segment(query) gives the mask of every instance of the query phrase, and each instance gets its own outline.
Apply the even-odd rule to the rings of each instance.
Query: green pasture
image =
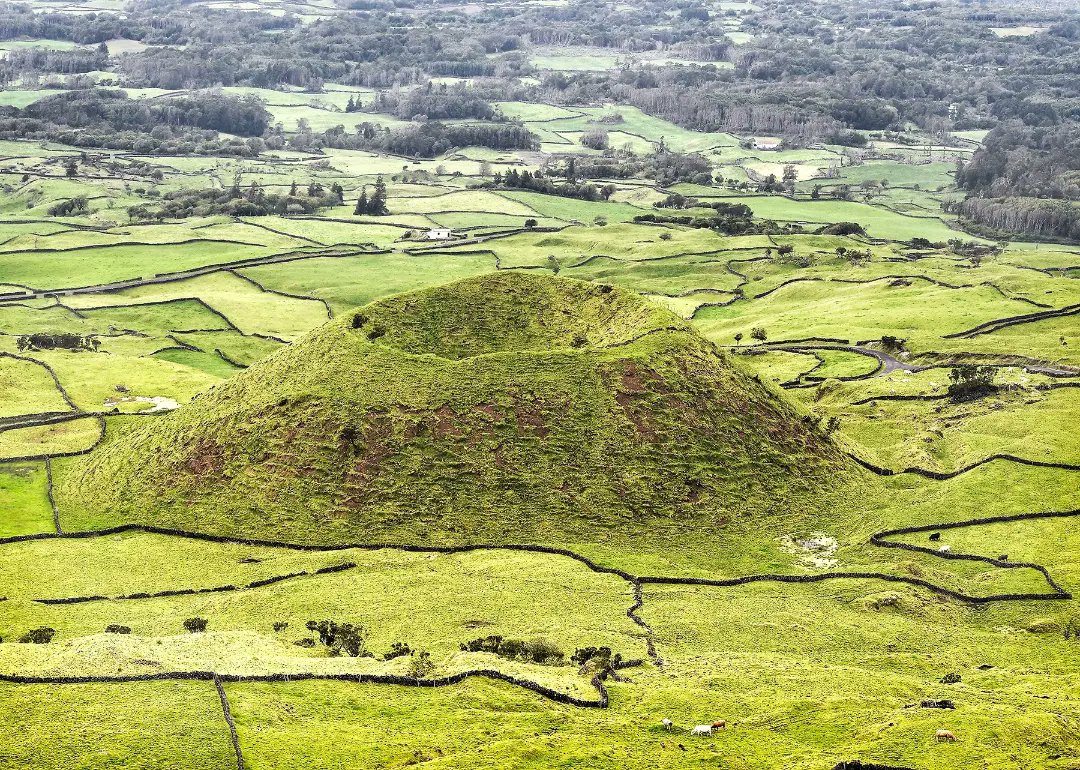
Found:
[[[4,502],[4,510],[0,520],[0,536],[13,536],[53,531],[53,522],[51,509],[47,497],[45,463],[0,463],[0,494]]]
[[[68,180],[63,165],[82,149],[35,141],[0,141],[0,295],[0,351],[33,359],[0,358],[0,537],[54,532],[45,461],[17,458],[50,454],[60,525],[69,533],[131,522],[330,543],[352,540],[541,542],[638,575],[720,578],[872,571],[977,595],[1050,590],[1039,571],[870,545],[876,530],[1080,507],[1076,471],[993,460],[942,482],[910,472],[879,478],[852,465],[823,479],[812,504],[791,491],[813,461],[799,453],[724,495],[723,512],[662,517],[646,506],[611,519],[589,491],[557,523],[513,506],[523,490],[411,502],[370,521],[349,508],[332,509],[311,477],[342,435],[319,411],[279,423],[292,436],[275,459],[282,473],[204,514],[151,510],[92,509],[71,493],[91,461],[245,381],[242,369],[266,363],[283,383],[293,342],[356,306],[503,270],[589,281],[646,296],[673,328],[694,328],[721,349],[723,384],[709,391],[726,415],[707,441],[732,448],[728,480],[762,465],[757,449],[776,415],[830,436],[827,445],[888,468],[953,472],[1001,452],[1044,464],[1078,465],[1080,336],[1075,312],[968,334],[980,324],[1080,304],[1076,248],[1019,241],[976,261],[949,249],[910,249],[911,239],[973,241],[940,206],[957,198],[954,157],[973,153],[986,131],[954,131],[948,146],[874,141],[874,148],[901,159],[855,162],[835,145],[764,151],[741,147],[742,136],[688,130],[626,105],[556,105],[515,101],[496,106],[539,136],[540,152],[461,147],[435,159],[410,159],[352,150],[271,150],[256,158],[137,156],[107,150]],[[1076,643],[1064,630],[1080,620],[1074,601],[967,604],[908,583],[869,579],[723,586],[644,584],[640,627],[626,613],[636,601],[631,584],[564,556],[498,549],[448,555],[384,548],[313,551],[126,533],[0,544],[0,674],[40,676],[131,675],[200,670],[232,675],[406,673],[410,658],[382,659],[395,641],[431,653],[435,675],[488,667],[590,700],[597,694],[575,664],[543,665],[459,650],[462,643],[489,634],[548,640],[566,654],[596,644],[645,662],[608,681],[609,709],[575,709],[505,683],[473,678],[445,689],[319,681],[224,682],[246,768],[740,768],[817,770],[856,760],[921,770],[1080,768]],[[111,684],[0,684],[0,767],[234,769],[237,760],[213,681],[158,681]],[[495,345],[459,360],[419,346],[393,368],[381,358],[424,335],[365,343],[355,362],[328,349],[297,364],[307,375],[332,365],[357,414],[440,406],[434,397],[503,375],[514,391],[484,409],[537,401],[568,376],[550,296],[522,297],[513,335],[541,319],[548,346],[515,358]],[[556,154],[585,153],[580,135],[602,126],[612,145],[646,156],[659,146],[703,154],[720,177],[746,182],[797,167],[797,197],[620,178],[610,202],[472,188],[484,175],[512,165],[537,169]],[[950,528],[892,538],[909,544],[1044,565],[1066,592],[1080,592],[1080,519],[1061,517]],[[125,209],[180,189],[228,188],[236,175],[276,193],[317,181],[344,187],[345,202],[310,216],[212,217],[136,225]],[[490,420],[475,439],[441,446],[444,410],[411,459],[369,483],[373,494],[446,476],[457,483],[468,459],[481,456],[492,474],[533,425]],[[387,115],[343,112],[350,95],[371,103],[374,90],[328,83],[321,94],[230,86],[226,92],[259,96],[287,133],[372,122],[393,128],[410,123]],[[804,225],[807,234],[725,236],[708,229],[633,223],[640,214],[688,213],[653,208],[668,192],[750,205],[756,218]],[[655,459],[662,471],[625,474],[622,499],[657,489],[675,469],[691,484],[711,471],[643,433],[628,444],[628,456]],[[297,646],[312,618],[364,624],[373,658],[330,657],[323,649]],[[537,70],[585,73],[610,69],[625,55],[616,50],[532,46],[526,53]],[[889,354],[924,371],[879,373],[875,358],[809,341],[807,351],[780,351],[769,344],[820,337],[880,345],[886,335],[902,341]],[[944,397],[958,362],[995,364],[996,393],[959,404]],[[652,366],[680,334],[669,331],[604,349],[604,366]],[[86,459],[57,457],[94,446],[100,427],[93,417],[40,425],[25,417],[72,410],[48,371],[49,365],[79,411],[107,412],[105,442]],[[261,421],[291,390],[245,386],[229,409]],[[381,174],[390,187],[387,217],[353,216],[355,198]],[[23,334],[89,335],[97,350],[30,349]],[[274,255],[296,259],[152,283],[156,276]],[[294,577],[256,588],[152,598],[117,598],[131,594],[237,586],[286,574]],[[319,3],[271,2],[266,11],[324,18],[338,9]],[[21,108],[57,91],[11,85],[0,104]],[[478,294],[470,306],[431,310],[446,325],[496,305]],[[372,432],[355,442],[374,454],[351,457],[350,474],[363,477],[383,438]],[[137,285],[34,298],[13,295],[134,280]],[[868,237],[810,234],[836,221],[862,224]],[[552,489],[582,471],[563,455],[550,472]],[[703,341],[675,372],[695,371],[716,352]],[[49,207],[81,195],[91,211],[57,218]],[[426,242],[422,233],[447,226],[474,243]],[[736,45],[762,32],[734,17],[725,22]],[[58,631],[49,644],[19,644],[19,636],[44,625]],[[264,503],[276,489],[304,504],[286,514]],[[686,409],[698,391],[680,383],[666,403]],[[688,729],[725,718],[729,728],[699,740]],[[223,408],[203,428],[218,437],[234,417]],[[108,598],[67,606],[32,601],[92,594]],[[611,434],[613,421],[595,421],[578,444]],[[712,3],[712,14],[753,12],[751,3]],[[154,399],[181,405],[177,415],[150,413]],[[607,480],[619,471],[606,456],[591,469]],[[256,471],[240,464],[213,471],[218,479]],[[187,634],[182,622],[206,617],[206,633]],[[921,708],[921,701],[948,698],[956,710]],[[163,173],[160,181],[131,171],[142,162]],[[127,88],[134,99],[178,92]],[[68,42],[2,42],[3,50]],[[441,332],[430,339],[450,348],[464,341]],[[936,743],[937,728],[955,732],[958,743]],[[109,0],[69,7],[122,10]],[[852,201],[830,196],[838,184],[850,186]],[[634,377],[612,380],[623,400]],[[132,634],[104,633],[110,623],[130,626]],[[114,39],[112,55],[139,48]],[[648,656],[649,634],[664,667]],[[310,574],[351,562],[344,572]],[[247,458],[267,451],[252,440]],[[155,463],[172,457],[164,441]]]

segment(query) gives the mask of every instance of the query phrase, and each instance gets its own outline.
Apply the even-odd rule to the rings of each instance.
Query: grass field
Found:
[[[956,199],[954,155],[974,152],[986,131],[957,131],[945,151],[938,138],[909,131],[912,145],[872,139],[877,160],[832,144],[749,150],[753,137],[689,130],[625,104],[554,105],[510,100],[496,107],[537,134],[539,151],[458,148],[428,159],[340,149],[268,151],[254,158],[146,155],[19,140],[0,148],[0,590],[0,767],[232,769],[311,768],[830,768],[853,760],[916,770],[1075,770],[1080,761],[1074,601],[1030,598],[1052,590],[1038,564],[1070,595],[1080,589],[1076,516],[943,526],[980,517],[1077,510],[1080,259],[1074,246],[1014,242],[975,258],[955,240],[992,245],[963,232],[941,203]],[[521,190],[479,189],[495,172],[600,156],[579,138],[600,125],[620,151],[700,153],[713,177],[664,186],[644,177],[618,178],[610,200],[588,201]],[[278,192],[313,182],[342,185],[345,202],[312,213],[132,222],[127,209],[185,188],[227,190],[235,179]],[[371,104],[375,90],[327,82],[322,92],[227,87],[263,99],[283,131],[410,123],[383,114],[343,112],[351,96]],[[729,235],[704,227],[634,221],[644,215],[711,215],[711,210],[655,208],[671,193],[750,206],[755,220],[803,226]],[[535,78],[610,70],[628,55],[616,49],[530,46],[523,53]],[[604,646],[639,664],[607,678],[608,708],[569,706],[557,694],[594,701],[593,668],[568,661],[586,646]],[[314,619],[362,624],[368,656],[332,655],[304,625]],[[357,682],[355,676],[410,676],[428,661],[422,680],[481,669],[537,683],[540,691],[481,676],[443,687]],[[544,662],[460,649],[489,634],[550,645],[565,655]],[[948,389],[961,364],[984,364],[993,388],[974,400],[953,400]],[[766,28],[739,25],[750,3],[708,3],[737,46]],[[355,198],[381,175],[388,184],[388,216],[353,216]],[[265,10],[310,22],[340,9],[320,3],[270,2]],[[190,536],[140,531],[9,541],[27,535],[79,534],[132,523],[185,530]],[[757,192],[757,182],[792,165],[798,176],[793,196]],[[23,107],[54,92],[11,85],[0,105]],[[85,195],[89,210],[60,218],[50,207]],[[858,222],[866,235],[814,234],[836,222]],[[729,728],[698,739],[688,729],[719,719]],[[159,680],[48,683],[58,677],[144,678]],[[47,645],[18,642],[42,626],[56,631]],[[486,544],[459,554],[424,549],[459,543]],[[154,99],[172,91],[124,88],[132,98]],[[638,60],[690,62],[660,49]],[[875,540],[874,533],[901,527],[932,527]],[[1011,601],[967,602],[1004,592],[1027,595]],[[187,633],[186,619],[206,618],[205,632]],[[935,742],[937,728],[955,731],[958,743]],[[435,226],[454,230],[446,241],[424,237]],[[79,158],[78,177],[65,177],[67,159]],[[138,48],[110,40],[111,56]],[[921,706],[947,698],[955,710]],[[413,652],[387,656],[397,641]]]

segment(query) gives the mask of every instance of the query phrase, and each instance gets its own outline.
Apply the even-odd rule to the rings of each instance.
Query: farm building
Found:
[[[753,148],[759,150],[766,150],[773,151],[780,150],[782,146],[782,140],[774,138],[755,138],[753,142]]]
[[[429,230],[425,234],[425,238],[428,240],[446,240],[452,238],[452,231],[448,228],[437,228]]]

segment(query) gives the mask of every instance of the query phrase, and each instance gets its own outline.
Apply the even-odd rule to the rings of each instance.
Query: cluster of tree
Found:
[[[649,214],[635,216],[633,221],[662,224],[679,224],[702,229],[707,228],[726,235],[767,234],[773,235],[784,234],[796,234],[802,232],[802,228],[797,225],[789,224],[780,225],[770,220],[755,219],[751,208],[744,204],[721,202],[705,202],[688,198],[689,207],[700,207],[711,208],[716,212],[712,216]]]
[[[369,198],[366,185],[364,186],[358,199],[353,214],[358,215],[383,216],[389,213],[387,205],[387,188],[383,178],[380,174],[375,183],[373,193]]]
[[[28,3],[5,3],[0,6],[0,39],[62,40],[74,42],[81,45],[91,45],[118,38],[141,39],[144,29],[143,24],[125,15],[106,13],[73,14],[58,12],[41,12]]]
[[[156,207],[146,204],[129,207],[127,211],[131,221],[179,219],[217,215],[248,216],[311,214],[323,208],[340,205],[343,201],[343,189],[336,183],[326,190],[321,183],[312,183],[302,192],[294,182],[287,194],[268,193],[259,183],[254,182],[243,191],[237,183],[227,190],[213,188],[201,190],[183,190],[167,193]]]
[[[319,642],[326,647],[329,655],[338,656],[344,653],[352,657],[374,657],[366,648],[367,629],[362,625],[326,620],[319,621],[311,620],[306,623],[306,628],[318,635]]]
[[[628,151],[609,149],[603,156],[569,157],[561,158],[549,164],[546,169],[549,174],[566,178],[572,181],[580,179],[619,179],[642,177],[657,181],[662,187],[682,182],[708,184],[713,182],[712,169],[707,159],[697,154],[683,154],[670,151],[662,143],[657,151],[649,155],[640,156]]]
[[[670,193],[664,198],[653,203],[654,208],[683,209],[694,208],[700,205],[700,201],[696,198],[690,197],[677,193]]]
[[[675,15],[672,0],[643,0],[631,9],[610,2],[579,2],[560,6],[530,3],[481,5],[468,14],[435,3],[410,5],[407,14],[378,7],[387,4],[357,0],[352,11],[302,25],[297,17],[218,10],[180,0],[143,0],[121,14],[35,14],[28,5],[10,5],[0,16],[0,38],[45,37],[94,44],[117,36],[166,45],[123,57],[121,73],[133,85],[179,88],[239,84],[316,89],[328,80],[383,88],[427,82],[431,77],[454,76],[491,80],[491,96],[574,103],[620,100],[691,128],[779,132],[795,138],[818,139],[846,127],[873,129],[912,121],[932,130],[987,127],[1014,116],[1031,125],[1053,122],[1074,108],[1077,25],[1065,0],[1054,0],[1024,12],[1046,30],[1032,37],[999,38],[988,32],[996,14],[1005,25],[1020,18],[1016,13],[984,12],[976,22],[965,3],[904,3],[868,9],[865,0],[809,0],[799,3],[764,2],[756,8],[718,12],[694,3],[678,3]],[[550,73],[538,84],[517,79],[536,72],[522,51],[523,41],[536,45],[607,47],[620,55],[619,67],[607,72]],[[732,63],[733,67],[645,64],[639,54],[661,49],[668,55]],[[735,48],[725,36],[725,15],[737,15],[754,38]]]
[[[438,86],[429,81],[425,87],[413,89],[405,92],[392,92],[380,91],[371,106],[372,111],[392,114],[402,119],[411,120],[453,120],[466,119],[491,120],[497,118],[497,112],[493,106],[463,84],[449,87],[445,84]]]
[[[1080,200],[1080,123],[1070,121],[1047,126],[1032,126],[1015,121],[995,127],[987,136],[982,146],[957,174],[957,181],[960,186],[976,194],[991,197],[1032,197]]]
[[[534,172],[512,169],[504,173],[496,172],[490,181],[479,184],[477,187],[534,191],[544,194],[591,201],[608,200],[616,189],[614,185],[598,185],[587,182],[568,181],[563,183],[557,182],[539,170]]]
[[[261,100],[250,96],[237,96],[212,90],[155,99],[130,99],[124,91],[105,89],[88,89],[55,94],[32,103],[21,110],[13,108],[7,114],[17,118],[83,129],[133,130],[150,132],[155,128],[182,127],[224,132],[245,137],[262,136],[270,122],[270,116]]]
[[[349,134],[342,126],[317,134],[302,131],[288,140],[289,147],[306,150],[324,147],[366,150],[413,157],[436,157],[457,148],[477,146],[500,150],[517,149],[538,149],[538,138],[522,125],[513,123],[447,125],[436,120],[415,125],[387,128],[369,123],[358,124],[356,134]]]
[[[1019,197],[992,198],[968,197],[956,208],[971,229],[993,236],[1009,233],[1022,233],[1033,237],[1080,241],[1080,203],[1073,201]]]
[[[505,658],[530,662],[547,665],[560,665],[566,656],[552,641],[539,637],[528,641],[507,638],[497,635],[492,635],[486,637],[475,639],[460,645],[460,649],[465,652],[489,652]]]
[[[270,117],[261,101],[250,97],[238,97],[210,91],[152,100],[129,99],[124,92],[104,89],[88,89],[54,94],[22,108],[0,107],[0,137],[46,139],[74,146],[128,150],[143,154],[203,154],[253,156],[265,149],[259,136],[267,129]],[[238,135],[223,138],[218,132]]]
[[[89,210],[89,204],[88,199],[84,196],[78,196],[55,203],[46,212],[51,216],[65,217],[85,213]]]
[[[718,10],[691,0],[642,0],[630,8],[607,2],[480,4],[468,14],[439,2],[354,0],[347,12],[302,24],[296,16],[214,9],[184,0],[141,0],[121,13],[36,13],[30,5],[10,3],[0,9],[0,39],[59,39],[91,46],[119,36],[152,46],[112,63],[126,85],[186,89],[224,85],[291,86],[317,92],[329,81],[386,89],[422,85],[387,93],[381,107],[403,118],[494,120],[492,102],[516,100],[562,104],[623,103],[695,130],[778,134],[795,145],[822,141],[851,146],[862,145],[867,130],[904,130],[911,122],[945,139],[951,130],[1000,128],[959,178],[972,195],[990,199],[1077,198],[1075,133],[1080,111],[1080,87],[1075,77],[1080,29],[1069,0],[1053,0],[1022,8],[920,1],[868,7],[867,0],[764,1],[744,10]],[[489,133],[476,140],[417,132],[357,137],[334,131],[296,137],[298,149],[356,145],[421,157],[471,142],[517,149],[529,139]],[[53,116],[39,123],[0,113],[3,135],[78,141],[84,146],[131,148],[142,128],[86,127],[64,133],[72,124]],[[99,67],[104,50],[91,47],[70,51],[16,50],[0,65],[0,83],[56,71],[68,77]],[[601,72],[538,72],[526,49],[534,45],[605,47],[619,55],[617,67]],[[137,151],[211,152],[214,138],[189,134],[199,126],[159,121],[168,130],[185,129],[182,149],[176,136]],[[727,66],[645,63],[641,54],[663,49],[666,55],[731,64]],[[725,15],[738,15],[752,39],[736,47],[725,36]],[[988,27],[1024,23],[1043,30],[1031,36],[996,37]],[[431,86],[432,77],[471,77],[470,87]],[[612,158],[608,178],[637,175],[622,158]],[[252,153],[253,146],[227,143],[219,150],[235,154]],[[594,129],[583,139],[602,150],[604,129]],[[213,129],[252,138],[264,132],[240,133],[219,127]]]
[[[4,62],[4,69],[14,73],[26,73],[35,71],[65,74],[76,74],[102,70],[106,67],[108,59],[108,49],[103,43],[94,48],[78,48],[69,50],[40,47],[31,47],[15,49],[8,52]]]
[[[995,393],[998,389],[994,382],[997,371],[994,367],[965,364],[951,369],[949,375],[950,384],[947,390],[948,397],[956,402],[969,401]]]

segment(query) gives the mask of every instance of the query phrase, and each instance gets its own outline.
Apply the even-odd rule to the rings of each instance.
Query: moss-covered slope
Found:
[[[219,533],[305,541],[364,540],[441,542],[594,540],[606,531],[678,523],[712,528],[749,517],[824,510],[857,474],[848,459],[779,396],[752,379],[677,317],[629,291],[563,279],[502,272],[392,298],[346,314],[201,396],[176,412],[113,434],[108,443],[64,476],[60,491],[66,505],[126,520]]]

